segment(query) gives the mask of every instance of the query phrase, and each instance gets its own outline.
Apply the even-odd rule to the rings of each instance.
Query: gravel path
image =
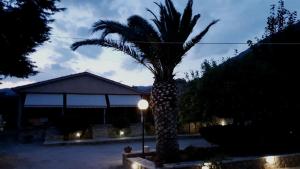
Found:
[[[31,144],[0,144],[0,169],[118,169],[122,162],[121,159],[122,159],[121,154],[124,146],[131,145],[133,148],[133,150],[139,150],[141,146],[141,142],[132,142],[130,143],[119,143],[99,145],[87,145],[65,146],[47,146]],[[202,139],[184,139],[180,140],[180,147],[183,148],[189,145],[202,146],[209,146],[209,143]],[[145,143],[152,148],[154,147],[154,141]]]

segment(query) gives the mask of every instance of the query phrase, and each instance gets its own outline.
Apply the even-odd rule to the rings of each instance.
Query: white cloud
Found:
[[[61,26],[65,28],[65,30],[72,32],[77,29],[81,27],[89,27],[94,23],[96,18],[94,17],[95,12],[93,7],[88,3],[87,3],[83,5],[78,5],[74,4],[74,5],[67,6],[67,8],[65,11],[55,14],[54,18],[62,24]]]
[[[0,82],[3,84],[0,84],[0,89],[7,88],[11,88],[15,87],[29,84],[34,83],[34,81],[28,80],[21,80],[16,82],[8,81],[4,81]]]
[[[109,78],[116,81],[121,82],[128,85],[148,85],[152,84],[153,80],[152,76],[148,70],[142,69],[127,70],[123,68],[122,69],[123,59],[127,60],[129,56],[126,56],[120,52],[114,51],[115,50],[105,48],[99,57],[95,59],[88,58],[84,56],[77,52],[75,52],[77,56],[66,63],[66,66],[69,67],[78,72],[89,71],[89,72],[94,73],[98,75],[105,75],[105,72],[115,71],[116,72],[112,75],[107,78]]]
[[[38,51],[31,55],[31,57],[32,61],[36,62],[36,66],[38,67],[38,70],[41,70],[46,68],[50,66],[50,65],[55,63],[55,59],[56,59],[61,56],[61,54],[56,52],[55,50],[55,46],[51,45],[52,44],[47,44],[37,49],[37,50]]]
[[[89,38],[91,25],[100,19],[111,19],[124,23],[130,15],[138,14],[148,19],[152,19],[152,15],[145,11],[146,7],[157,13],[157,7],[153,2],[154,0],[88,0],[82,1],[64,0],[60,6],[66,7],[67,10],[54,15],[55,22],[50,25],[53,27],[50,41],[38,48],[36,53],[32,54],[30,57],[36,64],[41,73],[24,81],[23,79],[11,81],[7,79],[2,80],[3,85],[10,86],[29,83],[35,81],[44,80],[57,76],[80,72],[88,70],[96,74],[106,76],[111,79],[117,81],[130,85],[150,85],[153,81],[153,76],[149,71],[138,66],[136,68],[130,59],[122,53],[114,51],[110,49],[102,49],[100,52],[90,48],[82,47],[82,50],[92,50],[88,52],[78,51],[74,52],[70,50],[70,46],[74,41],[82,40],[77,37]],[[210,30],[203,40],[203,42],[245,42],[249,39],[253,39],[256,36],[260,36],[264,30],[266,16],[268,15],[270,4],[278,2],[276,0],[194,0],[194,13],[200,13],[202,16],[194,31],[193,35],[201,31],[208,23],[214,19],[221,19],[221,21]],[[175,70],[177,77],[184,77],[184,72],[188,72],[191,70],[199,70],[204,59],[215,59],[219,60],[223,57],[233,56],[234,49],[238,49],[241,52],[248,47],[245,45],[198,45],[191,50],[179,66]],[[285,1],[288,9],[299,11],[300,1],[298,0]],[[181,11],[185,7],[187,0],[173,0],[177,8]],[[129,67],[124,67],[124,63],[130,63]],[[95,56],[87,56],[95,53]],[[58,66],[63,67],[58,70]],[[162,2],[165,0],[156,0]],[[96,33],[94,36],[100,35]]]

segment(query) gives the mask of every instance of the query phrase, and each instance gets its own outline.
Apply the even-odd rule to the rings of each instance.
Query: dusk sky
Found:
[[[148,70],[139,65],[131,58],[119,52],[97,46],[85,46],[76,51],[71,51],[70,46],[73,42],[87,38],[92,37],[90,29],[93,23],[101,19],[108,20],[115,20],[126,24],[126,19],[130,16],[136,14],[140,15],[148,19],[152,19],[152,15],[147,12],[146,7],[157,13],[158,9],[152,0],[62,0],[59,6],[67,8],[65,11],[55,14],[54,19],[56,20],[50,25],[53,27],[50,41],[46,42],[43,46],[37,48],[37,52],[29,56],[32,61],[36,62],[37,69],[40,73],[27,79],[7,78],[2,80],[1,88],[12,87],[45,80],[66,75],[87,71],[125,84],[130,86],[135,85],[151,85],[153,82],[153,76]],[[259,37],[263,34],[266,23],[266,19],[269,14],[270,4],[277,4],[277,0],[194,0],[194,14],[200,13],[202,16],[193,32],[198,33],[210,22],[215,19],[220,19],[220,22],[213,26],[201,42],[215,42],[244,43],[249,39],[253,40],[255,37]],[[184,58],[182,62],[175,70],[176,78],[180,78],[184,77],[184,73],[193,70],[200,70],[201,63],[206,59],[210,60],[213,59],[219,61],[223,58],[233,57],[236,49],[241,52],[247,48],[247,45],[239,45],[235,44],[219,45],[197,44]],[[299,15],[300,9],[300,0],[285,0],[286,8],[292,11],[296,10]],[[187,0],[173,0],[176,6],[181,12],[186,4]],[[100,35],[96,33],[94,36]]]

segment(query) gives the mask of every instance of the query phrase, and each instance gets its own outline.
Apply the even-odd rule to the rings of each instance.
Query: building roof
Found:
[[[135,95],[139,95],[142,93],[137,90],[133,88],[123,84],[104,78],[88,72],[81,72],[83,73],[74,74],[53,79],[48,80],[27,85],[17,87],[12,89],[15,91],[21,93],[62,93],[83,94],[114,94]]]
[[[16,93],[12,90],[8,88],[3,88],[5,89],[0,89],[0,96],[16,96]]]

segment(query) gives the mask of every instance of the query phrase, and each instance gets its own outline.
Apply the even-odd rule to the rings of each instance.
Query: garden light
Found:
[[[144,158],[144,141],[145,143],[144,138],[144,131],[145,127],[144,118],[143,110],[147,110],[147,109],[149,106],[149,104],[147,100],[143,99],[141,99],[138,103],[137,105],[141,112],[142,129],[142,155]]]
[[[202,169],[210,169],[210,166],[213,165],[209,162],[205,162],[201,168]]]
[[[147,100],[143,99],[141,99],[138,103],[138,108],[141,110],[146,110],[149,106],[149,104]]]
[[[269,157],[265,157],[265,159],[267,163],[267,164],[272,165],[274,165],[276,162],[276,157],[274,156],[267,156]]]
[[[120,130],[119,133],[120,136],[124,136],[125,132],[122,130]]]
[[[131,165],[131,168],[134,169],[139,169],[139,164],[135,162]]]
[[[220,126],[224,126],[227,125],[226,121],[224,120],[225,119],[221,120],[220,124],[222,125]]]
[[[82,137],[81,136],[81,132],[76,132],[75,136],[78,138]]]

